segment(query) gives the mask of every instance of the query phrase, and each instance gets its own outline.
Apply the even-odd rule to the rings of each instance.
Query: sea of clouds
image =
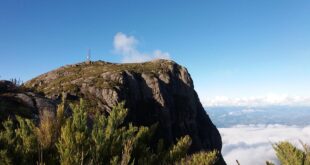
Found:
[[[238,125],[228,128],[219,128],[222,138],[223,144],[222,153],[226,162],[230,165],[237,164],[236,161],[237,160],[243,165],[259,165],[264,164],[267,160],[279,165],[279,162],[277,161],[275,153],[272,147],[272,144],[282,141],[288,141],[292,142],[295,146],[301,147],[300,141],[305,143],[310,144],[310,125],[304,127],[294,126],[280,125],[276,124],[266,125],[261,124],[259,125]]]
[[[223,143],[222,152],[224,158],[228,165],[237,165],[236,159],[242,165],[259,165],[266,164],[265,161],[271,161],[276,164],[279,165],[275,152],[272,146],[274,144],[283,141],[288,141],[297,147],[302,148],[301,142],[308,144],[310,144],[310,98],[284,95],[268,95],[264,97],[237,98],[218,97],[205,101],[204,103],[206,111],[214,123],[218,128],[221,134]]]

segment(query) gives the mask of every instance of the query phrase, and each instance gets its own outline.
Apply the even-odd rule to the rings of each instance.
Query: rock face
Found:
[[[119,102],[124,101],[126,106],[129,110],[128,121],[138,125],[151,125],[155,123],[160,124],[156,135],[165,139],[167,143],[175,142],[176,138],[189,134],[193,141],[190,151],[195,152],[202,150],[211,150],[216,149],[220,151],[222,146],[221,138],[219,133],[204,110],[194,89],[193,82],[186,68],[179,65],[172,61],[164,60],[156,60],[150,62],[135,64],[113,64],[100,61],[96,62],[78,64],[65,66],[42,75],[27,82],[26,87],[31,88],[43,93],[49,98],[55,100],[60,99],[62,93],[65,92],[68,99],[73,99],[83,98],[91,102],[94,107],[99,107],[99,110],[109,112],[113,106]],[[219,164],[225,164],[221,157]]]
[[[41,96],[32,92],[27,92],[22,90],[11,82],[9,81],[0,81],[0,122],[1,122],[9,117],[14,117],[14,115],[18,115],[27,118],[39,119],[39,114],[41,113],[48,112],[52,114],[55,114],[56,110],[56,103],[51,100]]]

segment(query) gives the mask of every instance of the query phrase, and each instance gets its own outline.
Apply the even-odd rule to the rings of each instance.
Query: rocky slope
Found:
[[[108,113],[114,105],[121,101],[125,101],[125,105],[129,110],[128,121],[138,125],[150,125],[155,123],[159,123],[157,135],[165,140],[169,143],[173,142],[178,138],[186,134],[190,135],[193,140],[191,152],[203,150],[212,150],[214,149],[221,150],[222,144],[220,135],[203,108],[194,89],[193,82],[186,68],[179,65],[172,61],[166,60],[156,60],[150,62],[135,64],[114,64],[101,61],[71,65],[65,66],[42,75],[27,82],[25,86],[45,95],[47,97],[53,100],[60,100],[62,93],[66,94],[68,99],[72,101],[82,98],[86,99],[92,108]],[[225,164],[222,159],[219,164]]]

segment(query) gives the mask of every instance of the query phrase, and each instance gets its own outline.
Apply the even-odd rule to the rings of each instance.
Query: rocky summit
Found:
[[[193,141],[189,152],[206,151],[216,149],[220,151],[222,146],[221,138],[217,129],[213,124],[200,102],[194,87],[191,77],[186,68],[170,60],[155,60],[150,62],[140,63],[116,64],[101,61],[91,62],[85,62],[77,64],[64,66],[60,68],[41,75],[25,83],[25,87],[32,89],[36,93],[40,93],[54,102],[60,102],[63,93],[69,101],[75,101],[81,98],[87,101],[94,110],[99,110],[108,114],[112,107],[118,103],[124,101],[125,105],[129,112],[127,121],[137,125],[144,125],[149,126],[158,122],[158,127],[157,132],[158,138],[163,138],[166,142],[171,143],[175,142],[177,138],[186,135],[190,135]],[[26,99],[33,100],[37,97],[32,94],[16,94],[15,97]],[[221,157],[221,164],[225,164]],[[29,101],[30,107],[33,102]]]

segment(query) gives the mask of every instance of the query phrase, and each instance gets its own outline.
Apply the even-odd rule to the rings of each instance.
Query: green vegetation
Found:
[[[78,164],[89,165],[96,164],[119,164],[123,165],[132,164],[168,164],[191,165],[208,165],[215,164],[217,160],[218,152],[214,151],[210,152],[201,152],[191,155],[187,155],[187,151],[191,144],[191,137],[185,136],[177,140],[176,144],[167,147],[162,139],[158,140],[154,145],[154,133],[156,129],[156,125],[149,127],[142,126],[138,127],[131,124],[125,125],[124,120],[127,114],[127,111],[122,103],[114,107],[107,117],[98,111],[91,111],[88,107],[88,103],[82,100],[79,103],[70,105],[73,112],[72,116],[65,117],[65,101],[59,105],[56,114],[46,111],[40,115],[40,123],[37,124],[32,120],[16,115],[2,123],[0,134],[0,165],[21,164],[57,164],[61,164],[65,165]],[[310,147],[302,143],[303,149],[300,149],[288,142],[282,142],[272,145],[275,151],[279,161],[283,165],[310,165]],[[274,165],[273,162],[266,161],[266,165]]]
[[[310,165],[310,148],[308,145],[301,143],[303,147],[303,150],[296,147],[292,144],[286,141],[282,141],[284,142],[280,142],[273,145],[273,147],[276,153],[276,155],[281,165]],[[266,160],[266,165],[275,165],[273,162],[267,161]],[[237,160],[236,159],[237,164],[240,165],[239,161]]]
[[[156,129],[156,125],[149,127],[142,126],[138,127],[131,124],[125,125],[124,120],[127,114],[127,111],[122,103],[113,108],[113,109],[107,117],[99,113],[92,115],[88,114],[86,105],[82,99],[78,105],[71,105],[73,112],[72,116],[66,118],[64,111],[66,107],[64,103],[58,106],[57,115],[48,112],[41,114],[40,123],[36,126],[32,120],[22,118],[16,115],[17,123],[12,118],[2,123],[4,128],[0,133],[0,164],[61,164],[65,165],[80,164],[116,164],[126,165],[130,164],[177,164],[188,165],[192,164],[203,165],[210,165],[215,163],[217,159],[217,152],[202,152],[191,155],[187,155],[187,151],[191,144],[191,139],[188,135],[180,138],[175,145],[169,146],[165,145],[163,140],[159,140],[155,146],[151,146],[151,141],[154,141],[154,133]]]
[[[303,147],[303,150],[300,149],[288,142],[279,142],[281,143],[274,144],[273,147],[276,152],[277,157],[281,164],[284,165],[310,165],[310,148],[308,145],[301,143]],[[268,165],[273,165],[273,163],[269,162],[265,163]]]

